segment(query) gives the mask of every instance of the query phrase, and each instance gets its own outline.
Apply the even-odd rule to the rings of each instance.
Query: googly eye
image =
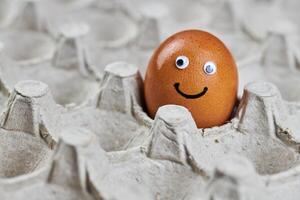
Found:
[[[176,62],[175,63],[177,68],[181,69],[185,69],[189,64],[189,59],[185,56],[180,56],[176,58]]]
[[[204,69],[204,72],[209,75],[211,75],[215,73],[216,73],[217,69],[217,67],[213,62],[209,61],[210,62],[206,62],[203,69]]]

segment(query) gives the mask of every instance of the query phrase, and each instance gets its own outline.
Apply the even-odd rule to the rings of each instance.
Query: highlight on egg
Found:
[[[233,56],[223,42],[213,35],[207,32],[199,30],[187,30],[175,34],[164,41],[155,51],[150,60],[146,73],[144,84],[144,92],[147,109],[150,117],[154,118],[158,108],[164,105],[171,104],[180,105],[186,107],[191,113],[196,123],[198,128],[207,128],[221,125],[227,122],[230,118],[234,109],[237,100],[238,80],[238,71]]]

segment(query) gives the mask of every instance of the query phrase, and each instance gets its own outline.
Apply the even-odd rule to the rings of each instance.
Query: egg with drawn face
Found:
[[[186,107],[191,113],[196,123],[198,128],[207,128],[224,124],[230,119],[236,103],[238,86],[238,71],[233,57],[225,45],[217,38],[210,33],[198,30],[187,30],[176,34],[170,37],[161,44],[156,50],[150,60],[147,70],[144,83],[144,92],[147,109],[150,117],[154,118],[158,108],[164,105],[171,104],[180,105]]]

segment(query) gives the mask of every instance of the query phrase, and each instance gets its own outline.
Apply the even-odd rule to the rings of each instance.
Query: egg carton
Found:
[[[2,112],[0,119],[1,132],[0,187],[0,199],[106,199],[238,199],[299,199],[299,129],[300,105],[298,99],[297,77],[290,73],[296,73],[298,64],[297,31],[295,2],[265,1],[261,3],[256,1],[192,1],[187,2],[173,1],[100,1],[68,0],[47,2],[28,0],[21,4],[9,0],[1,0],[1,24],[0,40],[3,44],[0,53],[1,72],[0,77],[0,105]],[[145,111],[142,76],[154,47],[166,36],[181,29],[194,27],[209,30],[224,40],[236,56],[241,78],[241,86],[239,106],[233,119],[222,126],[205,129],[198,129],[189,111],[181,106],[167,105],[160,108],[154,119],[149,118]],[[267,9],[267,13],[259,16],[267,21],[252,23],[253,13],[243,10],[250,6],[252,10]],[[275,14],[278,23],[270,22]],[[289,80],[281,80],[283,75],[289,76]],[[181,14],[183,7],[187,9],[186,15]],[[248,48],[239,49],[241,42]],[[287,8],[278,12],[279,5]],[[111,62],[122,58],[125,62]],[[261,82],[248,83],[254,80]]]
[[[188,110],[181,106],[167,105],[160,108],[154,120],[150,119],[142,109],[140,100],[142,83],[137,69],[125,63],[116,63],[108,66],[96,98],[84,107],[67,110],[54,102],[46,85],[36,81],[24,81],[16,85],[15,90],[10,96],[6,108],[1,117],[2,151],[3,156],[1,167],[3,198],[23,199],[25,193],[38,200],[41,194],[50,199],[75,199],[94,199],[112,198],[109,195],[118,195],[119,190],[111,192],[112,186],[120,185],[121,191],[128,186],[125,194],[130,195],[136,194],[136,198],[144,197],[151,199],[204,199],[220,196],[231,199],[234,194],[236,199],[260,198],[264,195],[271,199],[276,199],[282,195],[288,199],[295,199],[300,194],[290,189],[299,185],[297,181],[299,154],[299,135],[297,138],[297,122],[300,116],[299,104],[285,102],[274,85],[267,83],[252,83],[247,86],[236,115],[230,122],[222,126],[209,129],[198,129]],[[121,193],[120,199],[129,199]],[[230,157],[218,165],[218,161]],[[254,196],[253,191],[259,191]]]

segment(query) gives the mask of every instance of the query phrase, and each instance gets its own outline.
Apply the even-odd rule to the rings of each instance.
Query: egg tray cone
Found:
[[[190,1],[184,4],[179,1],[171,1],[175,6],[168,8],[168,1],[138,2],[73,0],[75,1],[53,1],[46,9],[54,7],[57,12],[58,20],[50,13],[45,17],[38,12],[42,1],[30,1],[19,7],[7,0],[4,15],[0,17],[0,41],[0,156],[0,200],[42,199],[51,200],[63,199],[130,200],[138,199],[149,200],[179,199],[191,200],[226,199],[234,200],[253,199],[280,199],[295,200],[300,198],[300,160],[299,156],[300,142],[300,105],[297,91],[299,79],[290,72],[297,72],[300,57],[297,40],[288,27],[271,23],[264,27],[258,22],[254,24],[244,19],[250,17],[238,11],[249,6],[254,10],[259,3],[227,1]],[[238,106],[232,119],[222,126],[205,129],[198,129],[189,111],[184,106],[166,105],[159,109],[154,119],[149,118],[145,111],[142,76],[149,56],[162,38],[186,27],[204,27],[224,39],[237,58],[241,80]],[[100,21],[103,27],[108,20],[107,33],[94,28]],[[286,10],[291,10],[289,17],[294,18],[294,4],[285,3]],[[268,13],[272,16],[282,2],[278,1]],[[81,22],[62,20],[66,13]],[[184,15],[177,15],[184,5],[190,11]],[[246,44],[248,51],[238,48],[241,43]],[[283,82],[282,73],[291,78]],[[21,45],[14,47],[14,41]]]

